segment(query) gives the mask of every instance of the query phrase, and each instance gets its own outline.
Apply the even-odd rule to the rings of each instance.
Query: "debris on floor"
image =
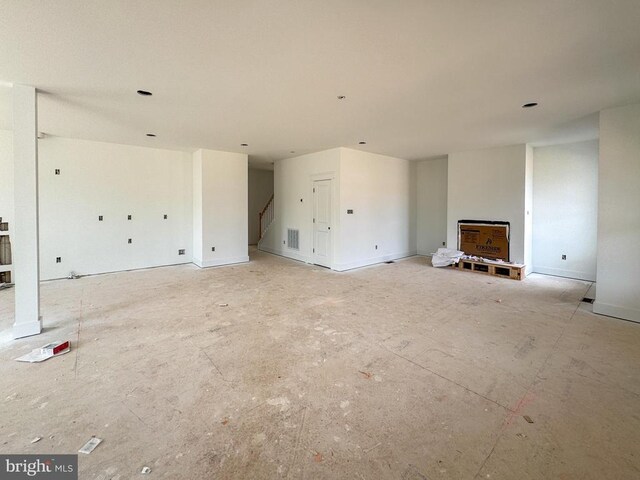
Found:
[[[34,444],[35,443],[39,442],[42,438],[43,437],[35,437],[30,443]]]
[[[530,416],[525,415],[523,417],[527,422],[531,424],[535,422],[529,417]]]
[[[11,283],[0,283],[0,290],[11,288],[14,285]]]
[[[151,468],[147,466],[144,466],[141,471],[141,474],[147,474],[151,473]]]
[[[229,419],[228,418],[224,418],[221,422],[222,425],[227,425],[229,421]]]
[[[68,276],[67,279],[77,279],[81,277],[82,276],[73,271],[71,271]]]
[[[314,457],[314,461],[319,463],[323,461],[323,455],[319,452],[315,452]]]
[[[32,363],[41,362],[55,356],[59,356],[69,352],[70,350],[70,342],[68,341],[60,341],[47,344],[38,349],[34,349],[29,353],[15,359],[16,361]]]
[[[361,374],[367,379],[371,379],[373,375],[373,374],[369,372],[359,371],[357,371]]]
[[[228,305],[228,303],[221,303],[217,305],[220,307],[227,307]]]
[[[43,354],[57,355],[63,353],[65,353],[70,350],[70,343],[67,339],[67,341],[57,342],[53,342],[45,345],[40,349]]]
[[[464,253],[463,251],[445,248],[438,248],[437,252],[431,254],[433,259],[431,259],[433,267],[445,267],[450,265],[457,264],[460,260]]]
[[[498,303],[502,303],[502,300],[500,299],[496,299],[495,302]]]
[[[79,448],[79,453],[90,454],[102,441],[103,440],[94,436],[80,449]]]
[[[367,449],[364,449],[363,451],[364,453],[368,453],[380,446],[381,446],[381,443],[379,441],[377,444]],[[440,460],[439,462],[441,462]]]

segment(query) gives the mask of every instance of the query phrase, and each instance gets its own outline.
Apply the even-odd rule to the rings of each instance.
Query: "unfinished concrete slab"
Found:
[[[637,409],[640,392],[640,325],[591,314],[589,305],[580,303],[591,283],[532,274],[522,282],[430,267],[423,256],[343,273],[310,266],[253,250],[251,263],[214,269],[177,266],[43,283],[42,304],[48,322],[42,336],[10,341],[13,312],[13,289],[0,291],[0,383],[3,394],[0,450],[13,453],[74,453],[93,435],[104,440],[90,455],[80,456],[80,479],[125,479],[137,477],[146,465],[154,478],[457,479],[612,479],[637,478],[639,471],[640,418]],[[73,341],[71,353],[37,364],[18,363],[14,358],[57,338]]]

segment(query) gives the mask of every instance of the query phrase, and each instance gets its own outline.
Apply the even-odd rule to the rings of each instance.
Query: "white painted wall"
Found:
[[[274,172],[269,170],[249,168],[248,173],[248,203],[249,207],[248,214],[248,241],[250,245],[256,245],[259,239],[259,214],[264,208],[274,192]]]
[[[91,274],[181,263],[191,262],[192,226],[191,155],[181,152],[54,137],[47,137],[39,141],[40,215],[40,265],[42,279],[62,278],[72,271],[82,274]],[[178,249],[186,249],[186,255],[178,256]],[[54,175],[54,169],[60,169],[60,175]],[[98,221],[98,215],[103,215],[104,221]],[[62,263],[56,263],[56,257],[61,257]],[[133,220],[126,220],[130,213]]]
[[[533,191],[533,272],[575,278],[595,282],[596,276],[598,198],[598,140],[534,148]],[[562,260],[562,254],[567,256],[567,260]]]
[[[593,312],[640,322],[640,244],[640,104],[605,110],[600,113],[600,135],[598,198],[597,259],[597,288]]]
[[[46,137],[39,141],[40,227],[40,268],[42,280],[66,277],[71,270],[81,274],[93,274],[190,262],[194,261],[194,248],[200,248],[200,257],[196,258],[202,267],[248,261],[248,233],[247,210],[248,168],[247,155],[204,150],[192,154],[184,152],[53,137]],[[0,130],[0,216],[13,223],[13,182],[12,132]],[[204,159],[204,167],[199,170],[201,181],[194,183],[196,155]],[[202,220],[194,223],[194,214]],[[184,255],[177,254],[180,249],[186,250]],[[61,257],[62,263],[56,263],[56,257]],[[60,169],[60,175],[54,174],[55,169]]]
[[[13,222],[14,210],[13,185],[14,184],[13,171],[13,141],[12,132],[4,130],[0,130],[0,216],[6,221]]]
[[[416,167],[417,201],[417,254],[422,255],[431,255],[447,241],[447,178],[448,160],[446,156],[442,158],[434,159],[417,162]]]
[[[450,154],[448,160],[447,229],[447,247],[457,248],[457,221],[463,219],[505,221],[510,221],[510,261],[518,263],[525,263],[525,239],[527,146],[523,144]],[[530,270],[531,264],[526,269]]]
[[[263,250],[311,263],[313,243],[313,219],[312,191],[314,179],[329,178],[333,179],[332,218],[332,256],[331,269],[344,270],[416,254],[416,204],[415,165],[405,160],[343,148],[338,148],[284,160],[276,161],[274,170],[275,204],[275,220],[260,245]],[[288,228],[300,229],[300,250],[292,250],[285,244]],[[352,209],[355,213],[347,215],[347,209]]]
[[[202,149],[193,153],[192,158],[192,229],[193,227],[192,236],[193,243],[192,256],[192,261],[197,265],[202,267],[202,263],[204,255],[204,241],[203,234],[204,230],[203,207],[204,196],[203,171],[203,160]]]
[[[341,238],[334,262],[334,269],[340,271],[413,255],[416,253],[415,179],[415,164],[406,160],[349,149],[341,147],[340,174],[340,214]],[[347,209],[352,209],[354,214],[347,214]]]
[[[193,248],[193,262],[200,267],[208,267],[249,261],[248,248],[248,156],[244,154],[201,149],[193,153],[193,223],[194,227]]]
[[[524,262],[526,266],[525,273],[527,275],[533,271],[533,211],[534,207],[533,202],[533,150],[532,146],[527,144],[525,152],[525,211],[523,212],[524,220]]]
[[[12,236],[14,221],[14,200],[13,191],[14,179],[13,156],[13,141],[12,132],[4,130],[0,130],[0,216],[3,222],[9,222],[9,235]],[[1,266],[2,270],[12,271],[11,267]],[[0,232],[1,235],[6,232]]]
[[[340,231],[340,202],[339,177],[341,149],[337,148],[324,151],[276,161],[274,167],[274,221],[260,244],[260,249],[273,253],[309,263],[312,263],[313,233],[312,217],[313,213],[312,178],[332,178],[333,198],[332,207],[332,256],[335,260],[335,252],[339,251]],[[299,250],[290,249],[286,244],[288,228],[299,229]]]

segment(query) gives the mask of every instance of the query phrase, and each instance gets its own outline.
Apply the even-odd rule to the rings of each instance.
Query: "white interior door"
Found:
[[[314,264],[331,268],[331,180],[314,181],[313,194],[313,260]]]

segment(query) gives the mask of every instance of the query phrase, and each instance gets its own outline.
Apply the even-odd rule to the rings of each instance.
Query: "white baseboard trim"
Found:
[[[194,263],[191,259],[183,262],[177,263],[169,263],[157,264],[146,266],[137,267],[120,270],[96,271],[92,271],[86,272],[74,271],[81,276],[79,277],[84,277],[100,275],[104,275],[127,272],[167,267],[185,265],[192,264]],[[65,279],[69,279],[67,275],[60,277],[53,277],[41,278],[41,282],[46,282],[60,280]]]
[[[415,251],[411,251],[407,252],[397,253],[373,257],[359,261],[333,265],[332,270],[340,272],[377,264],[392,260],[396,260],[417,255]],[[286,250],[278,249],[274,249],[264,246],[259,246],[259,250],[276,255],[302,262],[309,264],[313,264],[312,259],[304,255],[296,254]]]
[[[393,260],[397,260],[408,257],[416,255],[416,251],[407,251],[409,252],[404,252],[373,257],[353,262],[344,263],[340,264],[334,264],[333,270],[340,271],[340,272],[363,267],[377,264]]]
[[[602,303],[596,300],[593,304],[593,312],[602,315],[608,316],[640,323],[640,310]]]
[[[588,281],[595,281],[595,275],[587,272],[581,271],[577,271],[561,269],[551,267],[537,266],[534,265],[532,270],[534,274],[535,273],[563,277]]]
[[[204,261],[194,258],[193,263],[197,266],[201,268],[206,268],[220,266],[249,262],[249,256],[243,256],[237,257],[226,258]]]
[[[259,243],[257,247],[257,248],[259,251],[263,251],[274,254],[279,255],[280,255],[280,252],[276,250],[266,246],[264,246]]]
[[[258,249],[262,251],[287,258],[306,263],[312,263],[311,259],[304,255],[293,252],[291,250],[273,249],[269,247],[259,246]]]

